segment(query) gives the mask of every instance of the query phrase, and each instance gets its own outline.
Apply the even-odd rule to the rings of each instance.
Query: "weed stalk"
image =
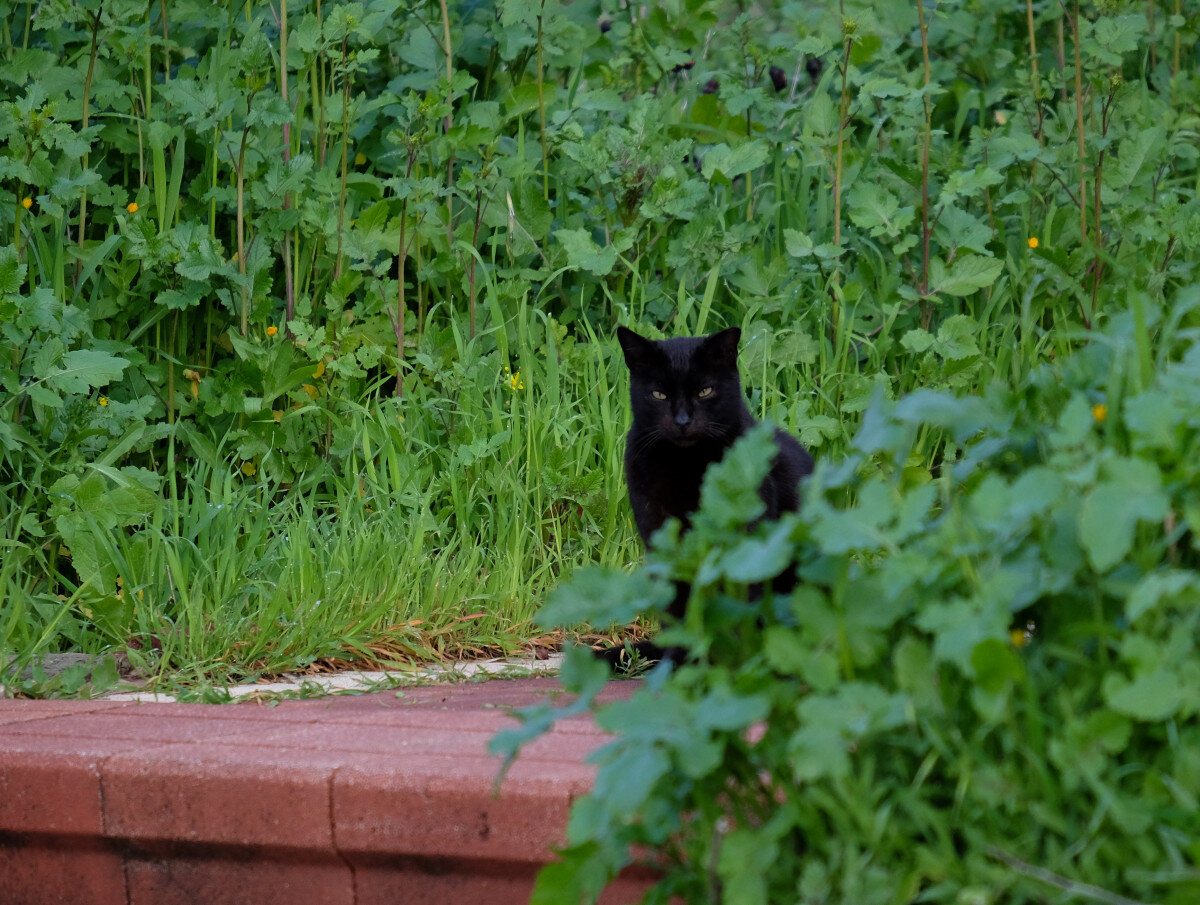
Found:
[[[90,91],[98,52],[98,37],[103,9],[103,3],[101,3],[92,17],[91,43],[88,68],[85,79],[82,103],[81,131],[86,132],[89,122]],[[77,287],[82,272],[83,260],[82,254],[86,228],[87,210],[87,186],[82,189],[80,204],[77,238],[77,246],[80,252],[76,260],[74,283]],[[83,172],[88,171],[90,150],[85,150],[82,162]]]

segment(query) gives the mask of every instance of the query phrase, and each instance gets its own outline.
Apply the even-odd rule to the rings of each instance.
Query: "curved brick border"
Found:
[[[595,771],[582,761],[605,738],[586,717],[569,719],[525,750],[496,794],[492,794],[498,761],[485,752],[494,731],[512,722],[503,708],[532,703],[560,690],[556,679],[535,678],[416,689],[266,705],[141,704],[116,702],[0,701],[0,905],[75,903],[91,905],[308,905],[432,905],[465,899],[473,905],[526,903],[534,876],[561,838],[570,802],[589,788]],[[648,878],[633,874],[612,885],[603,902],[636,902]],[[634,683],[611,683],[605,696],[627,696]]]

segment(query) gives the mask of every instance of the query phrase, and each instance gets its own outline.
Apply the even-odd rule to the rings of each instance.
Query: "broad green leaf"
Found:
[[[721,560],[720,568],[726,576],[736,582],[747,584],[761,582],[778,576],[793,558],[793,552],[790,538],[792,527],[790,521],[784,520],[776,524],[765,538],[746,538],[729,550]]]
[[[129,364],[128,360],[108,353],[94,350],[73,350],[63,354],[58,368],[46,376],[47,383],[67,393],[82,394],[93,388],[102,387],[120,378],[124,370]]]
[[[1200,604],[1200,574],[1179,568],[1149,574],[1137,584],[1127,598],[1125,609],[1126,618],[1132,623],[1148,612],[1156,608],[1164,600],[1177,600],[1180,605],[1189,608]]]
[[[556,587],[551,593],[547,603],[537,616],[537,623],[546,628],[573,625],[587,622],[597,626],[628,623],[644,613],[660,611],[673,599],[674,589],[668,582],[654,580],[643,570],[631,574],[613,571],[598,567],[586,567],[576,572],[569,581]]]
[[[611,246],[601,247],[594,242],[588,230],[582,229],[560,229],[553,234],[566,250],[569,264],[572,268],[586,270],[597,276],[604,276],[611,272],[618,259],[618,251]]]
[[[1150,463],[1133,459],[1125,461],[1122,472],[1099,484],[1085,496],[1078,517],[1079,539],[1093,567],[1105,573],[1122,560],[1132,548],[1136,526],[1143,521],[1158,521],[1166,516],[1168,504],[1157,469]]]
[[[1138,677],[1129,682],[1114,673],[1106,677],[1103,687],[1105,699],[1114,710],[1142,721],[1159,722],[1172,716],[1183,702],[1183,694],[1179,677],[1169,670],[1161,668],[1153,672]]]
[[[704,158],[701,170],[703,178],[711,181],[717,173],[729,180],[763,166],[769,157],[769,143],[760,139],[754,139],[738,145],[732,148],[723,143],[710,148]]]
[[[966,296],[982,288],[992,285],[1003,271],[1003,260],[974,254],[968,254],[959,257],[947,266],[939,257],[932,260],[930,270],[930,292],[958,296]]]

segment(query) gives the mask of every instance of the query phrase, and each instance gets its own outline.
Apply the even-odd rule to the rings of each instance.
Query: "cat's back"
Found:
[[[768,480],[772,486],[775,505],[771,505],[772,500],[768,500],[769,517],[776,517],[783,512],[791,512],[798,511],[800,506],[800,485],[803,479],[812,473],[814,465],[813,459],[805,447],[790,433],[777,427],[773,436],[779,451],[773,461]]]

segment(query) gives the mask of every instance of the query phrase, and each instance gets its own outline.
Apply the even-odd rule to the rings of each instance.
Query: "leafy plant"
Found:
[[[526,709],[523,726],[497,735],[492,748],[509,756],[562,715],[593,708],[599,725],[617,736],[595,755],[600,768],[592,792],[572,807],[562,859],[541,872],[533,902],[591,902],[622,868],[641,858],[664,873],[644,901],[731,902],[1039,902],[1059,893],[1101,901],[1189,902],[1199,893],[1200,826],[1195,820],[1200,738],[1200,545],[1198,541],[1200,424],[1193,401],[1200,390],[1200,351],[1191,328],[1164,342],[1157,368],[1136,379],[1135,319],[1125,316],[1064,364],[1040,366],[1022,386],[965,398],[927,389],[870,405],[845,460],[822,462],[808,483],[801,513],[760,525],[757,490],[773,448],[768,429],[749,434],[707,475],[692,531],[663,528],[644,567],[632,573],[589,569],[557,589],[539,618],[545,627],[665,616],[672,579],[693,586],[685,619],[666,625],[661,643],[686,645],[695,662],[659,665],[630,700],[599,706],[593,700],[608,671],[585,650],[572,650],[562,680],[579,697],[568,707]],[[931,430],[945,439],[936,475],[909,466],[918,436]],[[772,595],[769,580],[797,562],[802,584],[789,596]],[[1200,297],[1189,290],[1175,304],[1194,313]]]

